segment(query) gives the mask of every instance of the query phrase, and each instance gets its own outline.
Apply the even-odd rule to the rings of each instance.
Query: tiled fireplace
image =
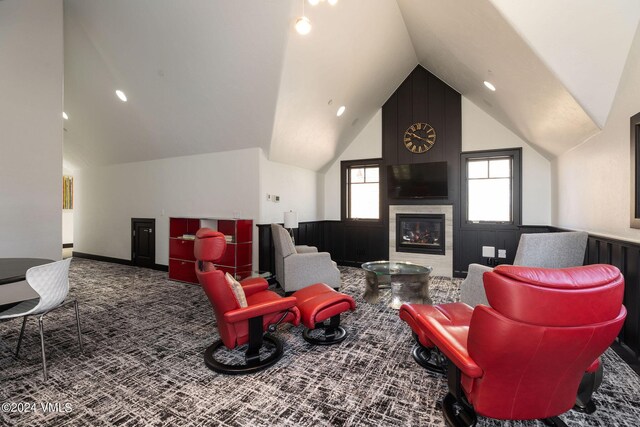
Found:
[[[432,276],[439,276],[452,277],[453,269],[453,209],[451,205],[390,205],[389,212],[389,260],[394,261],[407,261],[426,266],[433,267]]]

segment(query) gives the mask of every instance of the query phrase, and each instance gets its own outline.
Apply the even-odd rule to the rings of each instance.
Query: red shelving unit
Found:
[[[190,218],[178,217],[171,217],[170,222],[169,245],[169,279],[184,282],[198,284],[195,273],[194,240],[189,237],[194,235],[200,227],[207,227],[218,230],[227,237],[227,248],[222,258],[215,263],[216,268],[229,273],[240,280],[252,274],[252,243],[253,221],[245,219]]]

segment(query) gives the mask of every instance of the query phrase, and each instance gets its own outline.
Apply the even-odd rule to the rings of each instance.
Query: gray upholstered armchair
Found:
[[[554,233],[544,233],[522,234],[517,249],[513,265],[548,268],[563,268],[579,266],[583,265],[588,236],[587,232],[558,232]],[[460,300],[468,305],[475,306],[479,304],[488,305],[483,283],[483,274],[487,271],[492,271],[491,267],[478,264],[469,264],[467,278],[462,282],[460,290]]]
[[[276,278],[286,293],[292,292],[316,283],[325,283],[335,289],[340,288],[340,273],[335,263],[331,259],[330,254],[326,252],[318,252],[316,247],[302,245],[294,246],[291,236],[280,224],[271,224],[271,229],[275,250],[275,260]]]

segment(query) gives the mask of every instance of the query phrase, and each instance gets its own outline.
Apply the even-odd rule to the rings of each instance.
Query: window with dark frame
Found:
[[[488,224],[503,225],[507,226],[520,225],[521,221],[521,149],[496,150],[462,153],[461,157],[462,175],[462,207],[464,214],[464,224],[469,226]]]
[[[356,162],[350,161],[348,162],[342,162],[343,184],[343,200],[342,215],[343,219],[352,220],[380,220],[380,161],[364,161]]]

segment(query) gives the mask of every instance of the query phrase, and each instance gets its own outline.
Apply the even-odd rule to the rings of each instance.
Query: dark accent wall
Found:
[[[293,230],[296,245],[308,245],[317,247],[320,252],[329,252],[333,260],[340,265],[360,267],[363,262],[386,259],[389,249],[384,245],[384,241],[388,241],[388,233],[381,233],[379,225],[369,225],[353,226],[341,221],[314,221],[299,223],[299,228]],[[275,272],[273,241],[271,235],[270,224],[258,224],[259,264],[259,270]]]
[[[514,259],[521,234],[526,233],[541,233],[555,231],[547,226],[529,225],[519,226],[515,226],[511,229],[497,229],[490,225],[467,230],[463,229],[459,230],[462,244],[459,248],[457,256],[458,264],[454,264],[454,277],[466,277],[467,271],[469,264],[475,263],[487,265],[487,259],[482,257],[482,246],[491,246],[496,248],[496,256],[498,249],[506,249],[507,258],[501,259],[496,259],[497,263],[502,264],[512,264]]]
[[[454,216],[459,203],[461,135],[461,95],[451,88],[428,71],[419,64],[382,107],[382,144],[383,160],[386,165],[422,163],[446,161],[448,165],[448,199],[395,199],[387,200],[387,205],[416,204],[423,205],[434,204],[438,205],[449,204],[454,205]],[[403,140],[405,132],[412,124],[422,122],[430,124],[436,132],[436,142],[429,151],[419,154],[411,153],[404,145]],[[381,189],[386,195],[387,188]]]
[[[387,174],[385,165],[422,163],[446,161],[448,166],[448,199],[387,199],[386,178],[381,191],[385,194],[381,201],[385,210],[384,239],[385,252],[381,254],[383,259],[388,259],[388,213],[389,205],[452,205],[454,218],[453,231],[453,244],[454,256],[460,245],[458,237],[460,225],[459,209],[461,133],[461,95],[419,64],[382,107],[382,133],[383,173]],[[415,123],[427,123],[433,127],[436,133],[435,145],[425,153],[415,154],[406,149],[403,142],[405,130]]]
[[[461,95],[428,71],[419,65],[411,73],[391,97],[387,100],[382,109],[382,144],[383,158],[387,164],[399,164],[447,161],[450,168],[457,170],[461,148]],[[404,132],[413,124],[420,122],[429,123],[436,131],[436,142],[430,150],[421,154],[415,154],[406,149],[403,142]],[[456,185],[459,175],[453,175],[450,170],[449,180],[450,200],[457,199],[459,185]]]
[[[615,350],[631,365],[637,367],[640,362],[640,244],[593,235],[589,235],[585,260],[587,264],[596,264],[601,263],[613,265],[620,269],[625,279],[625,291],[623,303],[627,310],[627,317],[618,339],[619,345]]]
[[[388,247],[384,247],[384,242],[388,242],[388,231],[384,233],[380,231],[379,226],[366,224],[351,225],[347,222],[331,220],[323,221],[301,222],[299,228],[293,230],[296,245],[308,245],[317,247],[319,251],[325,251],[330,253],[333,260],[340,265],[360,267],[362,263],[369,261],[388,259]],[[473,230],[465,233],[466,238],[465,245],[460,249],[462,260],[468,265],[472,263],[487,264],[486,259],[481,257],[481,252],[475,249],[485,246],[493,246],[497,248],[507,248],[507,258],[498,260],[502,264],[512,264],[521,233],[535,233],[557,231],[552,226],[521,226],[513,230],[501,230],[485,229]],[[271,235],[270,224],[257,224],[258,230],[259,254],[259,270],[275,272],[273,253],[274,249]],[[466,266],[462,275],[466,276]]]

